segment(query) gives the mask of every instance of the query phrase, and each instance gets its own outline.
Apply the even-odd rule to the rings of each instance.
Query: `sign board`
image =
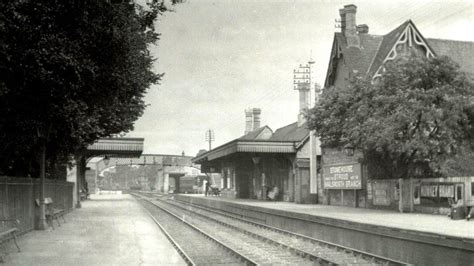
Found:
[[[361,165],[358,163],[353,163],[351,164],[329,165],[323,167],[323,180],[325,189],[362,189],[361,174]]]

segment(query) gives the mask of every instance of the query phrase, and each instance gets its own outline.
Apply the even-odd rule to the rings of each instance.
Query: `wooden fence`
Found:
[[[39,198],[39,179],[23,178],[0,177],[0,217],[4,217],[10,219],[16,219],[20,221],[19,229],[23,233],[34,229],[38,218],[39,209],[35,202],[35,200]],[[63,208],[66,212],[71,210],[73,206],[73,193],[74,183],[57,180],[46,180],[45,185],[45,197],[50,197],[53,199],[54,205],[59,208]]]

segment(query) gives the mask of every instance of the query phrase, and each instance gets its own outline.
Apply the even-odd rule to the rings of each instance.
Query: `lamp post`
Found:
[[[83,178],[85,179],[86,158],[84,154],[79,153],[75,156],[76,166],[76,189],[77,197],[76,208],[81,208],[82,206],[81,201],[81,197],[83,182]]]
[[[354,155],[354,150],[355,150],[354,146],[351,146],[353,145],[349,143],[345,145],[344,148],[344,152],[347,154],[345,155],[352,156]]]
[[[45,214],[46,216],[45,209],[45,169],[46,157],[46,141],[42,138],[41,142],[40,167],[40,179],[39,198],[40,202],[38,203],[40,204],[39,209],[39,218],[37,228],[39,230],[45,230],[47,227]]]
[[[38,230],[44,230],[47,228],[46,219],[45,214],[46,216],[45,201],[45,182],[46,160],[46,146],[50,130],[51,132],[51,123],[49,126],[40,128],[37,129],[37,134],[40,144],[40,171],[39,194],[39,217],[37,227]]]

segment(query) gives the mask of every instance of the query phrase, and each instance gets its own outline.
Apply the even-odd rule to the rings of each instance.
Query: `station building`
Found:
[[[371,177],[366,168],[359,163],[361,154],[353,150],[349,152],[343,146],[339,149],[322,149],[322,176],[318,190],[319,202],[325,204],[369,208],[376,208],[435,213],[447,213],[450,206],[448,202],[449,197],[466,205],[474,205],[474,177],[456,177],[417,179],[389,180],[379,177]],[[357,7],[353,5],[346,5],[340,11],[341,31],[334,34],[333,43],[324,88],[328,90],[349,86],[348,81],[351,75],[362,74],[376,79],[382,74],[384,63],[401,57],[414,56],[430,58],[443,55],[449,57],[460,65],[461,70],[474,76],[474,43],[470,42],[425,38],[411,20],[406,21],[385,35],[377,35],[369,34],[369,26],[356,24],[356,15]]]
[[[201,165],[201,171],[208,173],[221,173],[222,183],[221,191],[222,197],[233,198],[266,199],[268,192],[277,188],[278,192],[273,200],[302,203],[316,203],[317,198],[315,193],[311,193],[311,176],[310,169],[311,145],[313,145],[314,159],[320,152],[315,142],[310,141],[310,132],[307,128],[303,116],[299,116],[299,121],[273,131],[269,126],[260,126],[261,109],[253,108],[246,111],[246,130],[244,135],[212,150],[200,154],[192,159],[194,163]],[[301,102],[306,102],[305,97],[300,97]],[[299,106],[304,109],[309,106]]]
[[[260,127],[260,110],[251,109],[246,111],[247,121],[255,121],[254,126],[241,137],[205,153],[201,153],[193,159],[194,163],[201,164],[203,171],[221,173],[223,180],[223,196],[233,198],[247,198],[264,199],[265,189],[275,186],[281,189],[277,200],[301,203],[314,203],[363,208],[371,208],[433,213],[447,213],[450,206],[448,202],[449,198],[467,205],[474,205],[474,177],[469,176],[455,177],[389,180],[382,177],[371,176],[366,166],[360,163],[362,158],[361,152],[347,147],[321,149],[317,140],[310,142],[312,136],[300,114],[297,122],[273,131],[269,126]],[[345,5],[340,11],[341,32],[335,32],[325,81],[324,89],[348,86],[351,75],[362,74],[376,79],[382,75],[384,63],[401,57],[414,56],[430,58],[438,56],[447,56],[459,64],[462,71],[474,76],[474,42],[425,38],[410,19],[384,35],[369,34],[369,28],[366,24],[356,25],[357,6],[353,5]],[[306,90],[294,87],[300,91],[300,109],[308,108],[305,96]]]

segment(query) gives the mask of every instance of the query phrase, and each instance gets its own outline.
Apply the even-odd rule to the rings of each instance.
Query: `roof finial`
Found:
[[[316,63],[315,62],[312,57],[312,48],[310,51],[310,58],[308,62],[308,64],[312,65],[312,64]]]

